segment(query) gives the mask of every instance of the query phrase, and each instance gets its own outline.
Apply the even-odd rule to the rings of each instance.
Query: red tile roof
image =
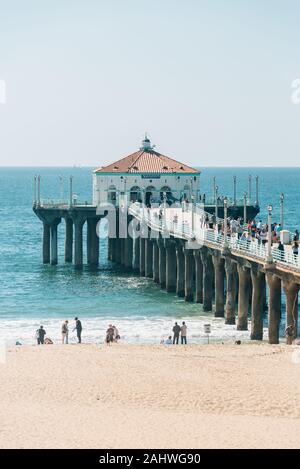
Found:
[[[94,171],[96,173],[104,173],[108,172],[123,173],[196,173],[194,174],[200,173],[200,171],[188,166],[173,159],[163,155],[153,150],[144,150],[142,149],[119,160],[109,165],[99,168]]]

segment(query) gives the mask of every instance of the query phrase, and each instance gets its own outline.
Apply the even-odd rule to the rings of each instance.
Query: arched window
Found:
[[[141,190],[139,186],[133,186],[130,190],[130,202],[134,202],[138,201],[141,202]]]
[[[117,196],[115,195],[117,194],[116,187],[114,185],[110,185],[108,189],[108,202],[111,203],[115,205],[116,203]]]
[[[145,194],[145,202],[146,206],[150,206],[151,203],[155,201],[154,200],[156,193],[156,188],[154,186],[150,185],[151,186],[146,187]]]
[[[163,200],[163,196],[165,192],[166,194],[167,200],[171,199],[172,198],[172,194],[171,189],[169,186],[163,186],[160,190],[160,199]]]

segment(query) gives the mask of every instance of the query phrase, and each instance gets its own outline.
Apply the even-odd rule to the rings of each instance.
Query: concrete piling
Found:
[[[211,256],[206,247],[201,248],[201,257],[203,265],[203,311],[207,312],[212,311],[212,296],[213,274],[213,265],[212,261]]]
[[[43,224],[43,263],[46,264],[50,263],[50,224],[44,221]]]
[[[286,301],[286,327],[292,326],[292,334],[286,337],[286,342],[289,346],[293,341],[293,340],[297,338],[298,309],[298,297],[299,285],[292,280],[289,276],[283,277],[283,288],[285,293]]]
[[[193,251],[192,249],[184,249],[185,269],[185,301],[193,301],[194,297],[194,268],[195,262],[194,258]]]
[[[51,241],[50,252],[50,259],[51,265],[56,265],[58,262],[58,236],[57,238],[58,224],[60,223],[60,219],[56,219],[51,223],[50,228],[50,237]]]
[[[200,252],[199,250],[194,250],[195,268],[195,301],[198,303],[203,303],[203,266],[201,257]]]
[[[167,292],[175,292],[176,290],[176,257],[175,242],[172,240],[167,240],[165,241],[166,245],[166,288]]]
[[[225,318],[225,324],[231,325],[235,324],[235,317],[236,295],[236,281],[237,269],[236,264],[230,258],[226,257],[225,261],[226,283],[226,295]]]
[[[279,334],[281,315],[281,279],[277,276],[272,273],[267,271],[266,276],[268,287],[269,296],[268,301],[268,335],[270,344],[279,344]]]
[[[80,219],[76,219],[74,222],[75,234],[75,248],[74,263],[76,268],[81,268],[83,265],[83,232],[84,220]]]
[[[138,272],[140,267],[140,237],[136,234],[133,239],[133,251],[132,268],[134,272]]]
[[[153,277],[153,249],[152,242],[150,238],[147,238],[145,241],[145,276],[149,278]]]
[[[153,251],[152,255],[153,269],[152,267],[153,273],[153,279],[155,283],[159,283],[159,250],[158,245],[156,240],[153,240],[152,243],[152,247]]]
[[[177,271],[176,288],[176,292],[179,297],[184,297],[185,295],[185,261],[182,242],[178,241],[176,244],[176,263]]]
[[[265,275],[262,271],[257,264],[253,263],[250,270],[252,283],[252,291],[251,314],[251,332],[250,336],[251,340],[263,340],[263,324],[264,302]]]
[[[238,315],[237,330],[248,330],[248,317],[249,307],[250,285],[250,279],[251,281],[250,273],[250,269],[246,267],[242,264],[238,263],[237,266],[239,281],[238,306]]]
[[[159,282],[162,289],[166,289],[166,252],[165,248],[164,241],[161,237],[157,240],[159,251]]]
[[[212,258],[214,267],[215,277],[215,317],[224,317],[224,284],[225,276],[224,259],[219,251],[214,251]]]
[[[139,263],[140,276],[145,276],[145,238],[141,237],[140,240],[140,246]]]
[[[73,259],[73,220],[70,218],[66,218],[65,221],[66,228],[65,245],[65,262],[69,262],[71,263]]]
[[[130,269],[132,268],[133,256],[133,238],[128,235],[126,239],[125,237],[125,267],[126,269]]]

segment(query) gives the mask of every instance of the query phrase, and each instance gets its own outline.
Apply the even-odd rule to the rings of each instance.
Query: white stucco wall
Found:
[[[149,186],[154,186],[158,194],[163,186],[169,186],[175,197],[178,198],[183,194],[186,186],[193,190],[194,196],[198,198],[200,187],[200,174],[164,174],[156,175],[132,173],[117,174],[109,173],[94,173],[93,178],[93,201],[95,205],[107,202],[108,198],[109,188],[114,185],[116,188],[117,195],[126,192],[129,199],[130,190],[132,187],[137,186],[141,189],[145,189]],[[190,198],[191,193],[186,195]]]

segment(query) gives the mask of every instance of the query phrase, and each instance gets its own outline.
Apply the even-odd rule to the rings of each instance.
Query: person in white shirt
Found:
[[[231,233],[234,234],[236,234],[237,230],[237,223],[235,219],[232,219],[230,222]]]
[[[62,330],[61,328],[62,336],[62,344],[68,344],[68,337],[69,331],[68,324],[68,320],[66,320],[62,325]]]
[[[181,344],[187,344],[187,327],[184,321],[182,322],[181,331]]]

